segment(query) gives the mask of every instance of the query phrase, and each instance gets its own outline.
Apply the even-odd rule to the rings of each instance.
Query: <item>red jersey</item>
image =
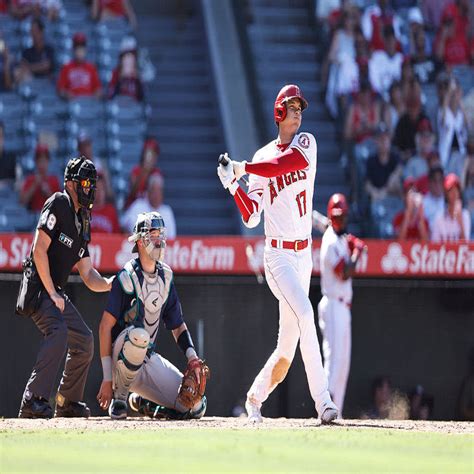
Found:
[[[443,59],[446,64],[451,65],[467,64],[469,61],[469,46],[468,41],[466,35],[458,34],[450,38],[446,38],[445,43],[444,54]],[[440,40],[440,35],[439,33],[435,40],[435,50]]]
[[[418,224],[418,220],[416,219],[410,222],[407,229],[406,240],[417,240],[421,239],[417,224]],[[400,232],[404,217],[405,211],[401,211],[395,216],[393,220],[393,224],[394,234],[398,236]],[[423,217],[427,231],[429,230],[429,225],[427,220]]]
[[[43,207],[44,203],[49,196],[54,193],[60,191],[60,187],[59,182],[56,176],[50,175],[45,178],[48,184],[49,188],[48,193],[43,193],[43,192],[40,186],[38,186],[30,199],[28,204],[28,208],[33,211],[40,211]],[[36,175],[32,174],[32,175],[27,176],[23,184],[21,193],[26,193],[34,184],[35,178],[36,180]]]
[[[134,195],[130,194],[127,199],[126,206],[127,207],[136,199],[143,196],[146,190],[149,178],[153,175],[162,175],[161,171],[157,167],[146,177],[148,178],[141,177],[137,187]],[[131,175],[135,180],[138,179],[141,169],[141,165],[137,165],[131,170]]]
[[[109,203],[99,208],[94,207],[92,212],[91,229],[92,233],[119,233],[121,230],[116,210],[112,204]]]
[[[6,0],[0,0],[0,13],[3,14],[7,14],[8,12],[8,4]]]
[[[64,90],[70,93],[74,96],[88,96],[93,95],[100,90],[101,84],[97,70],[94,64],[88,62],[80,63],[74,60],[63,66],[60,72],[57,84],[57,86],[60,91]]]
[[[125,16],[126,12],[123,0],[100,0],[99,3],[99,7],[100,11],[107,10],[107,12],[115,16]]]
[[[108,98],[111,99],[117,95],[124,95],[129,96],[138,101],[142,101],[143,97],[143,87],[141,82],[138,77],[124,77],[120,78],[118,68],[113,71],[112,77],[108,86]]]
[[[354,106],[353,123],[355,129],[358,129],[361,125],[364,115],[361,106],[356,102]],[[373,102],[369,107],[366,120],[368,126],[375,129],[376,123],[376,106]],[[358,132],[356,136],[354,136],[354,142],[359,143],[372,136],[372,133],[366,131],[364,132]]]

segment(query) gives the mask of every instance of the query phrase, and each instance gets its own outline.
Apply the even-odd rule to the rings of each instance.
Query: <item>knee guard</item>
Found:
[[[122,348],[118,356],[115,369],[114,388],[114,398],[126,401],[130,387],[143,363],[147,352],[150,339],[149,333],[143,328],[136,328],[132,327],[126,334]]]

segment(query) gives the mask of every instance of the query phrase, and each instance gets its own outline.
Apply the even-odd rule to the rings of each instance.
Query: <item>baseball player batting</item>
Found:
[[[318,306],[319,323],[323,336],[323,352],[325,363],[325,370],[328,377],[329,390],[342,415],[346,386],[350,368],[351,352],[351,326],[352,276],[355,271],[356,264],[366,247],[363,241],[346,232],[348,213],[348,206],[344,194],[335,194],[329,199],[327,213],[330,223],[323,235],[320,256],[321,289],[323,296]]]
[[[249,422],[262,423],[261,407],[270,394],[284,379],[292,362],[299,341],[311,394],[322,423],[331,423],[338,415],[338,411],[329,394],[327,377],[323,368],[315,326],[313,309],[308,295],[312,270],[311,234],[312,226],[312,202],[317,163],[317,144],[313,135],[305,132],[297,133],[301,125],[303,111],[308,105],[297,85],[286,85],[279,92],[274,104],[274,117],[278,130],[278,137],[256,152],[251,163],[231,161],[227,155],[221,155],[217,172],[224,188],[232,194],[246,226],[252,228],[258,225],[264,210],[265,243],[264,260],[265,276],[271,290],[279,302],[279,334],[276,348],[254,381],[247,394],[246,407]],[[248,195],[239,185],[238,179],[249,173]]]

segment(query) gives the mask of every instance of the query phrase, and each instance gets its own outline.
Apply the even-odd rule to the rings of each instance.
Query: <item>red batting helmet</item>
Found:
[[[336,193],[331,196],[328,202],[327,212],[327,216],[330,220],[334,230],[337,232],[343,228],[344,222],[343,217],[346,217],[348,213],[348,206],[347,201],[344,195],[340,193]]]
[[[276,123],[282,122],[286,117],[287,112],[285,103],[290,100],[297,98],[300,100],[301,106],[302,111],[308,107],[308,103],[301,93],[300,88],[296,85],[290,84],[283,87],[278,94],[274,106],[274,118]]]

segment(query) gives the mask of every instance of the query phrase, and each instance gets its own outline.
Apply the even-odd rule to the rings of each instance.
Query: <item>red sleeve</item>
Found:
[[[245,169],[249,173],[268,178],[277,176],[306,168],[308,166],[308,162],[304,155],[296,148],[290,148],[274,158],[260,161],[257,163],[247,163]]]
[[[395,234],[398,235],[404,216],[404,212],[399,212],[394,218],[392,222],[393,229]]]
[[[22,193],[24,193],[31,187],[34,177],[34,175],[28,175],[22,185]]]
[[[49,184],[51,189],[53,193],[58,192],[60,191],[60,187],[59,182],[57,177],[53,175],[49,177]]]
[[[63,90],[67,89],[67,75],[69,67],[70,66],[66,65],[61,69],[58,80],[57,85],[58,90]]]
[[[101,84],[96,67],[95,66],[91,64],[92,85],[93,91],[91,92],[96,92],[101,88]]]
[[[235,194],[234,195],[234,199],[239,210],[245,222],[247,222],[252,214],[257,210],[258,204],[248,196],[244,190],[239,186]]]

